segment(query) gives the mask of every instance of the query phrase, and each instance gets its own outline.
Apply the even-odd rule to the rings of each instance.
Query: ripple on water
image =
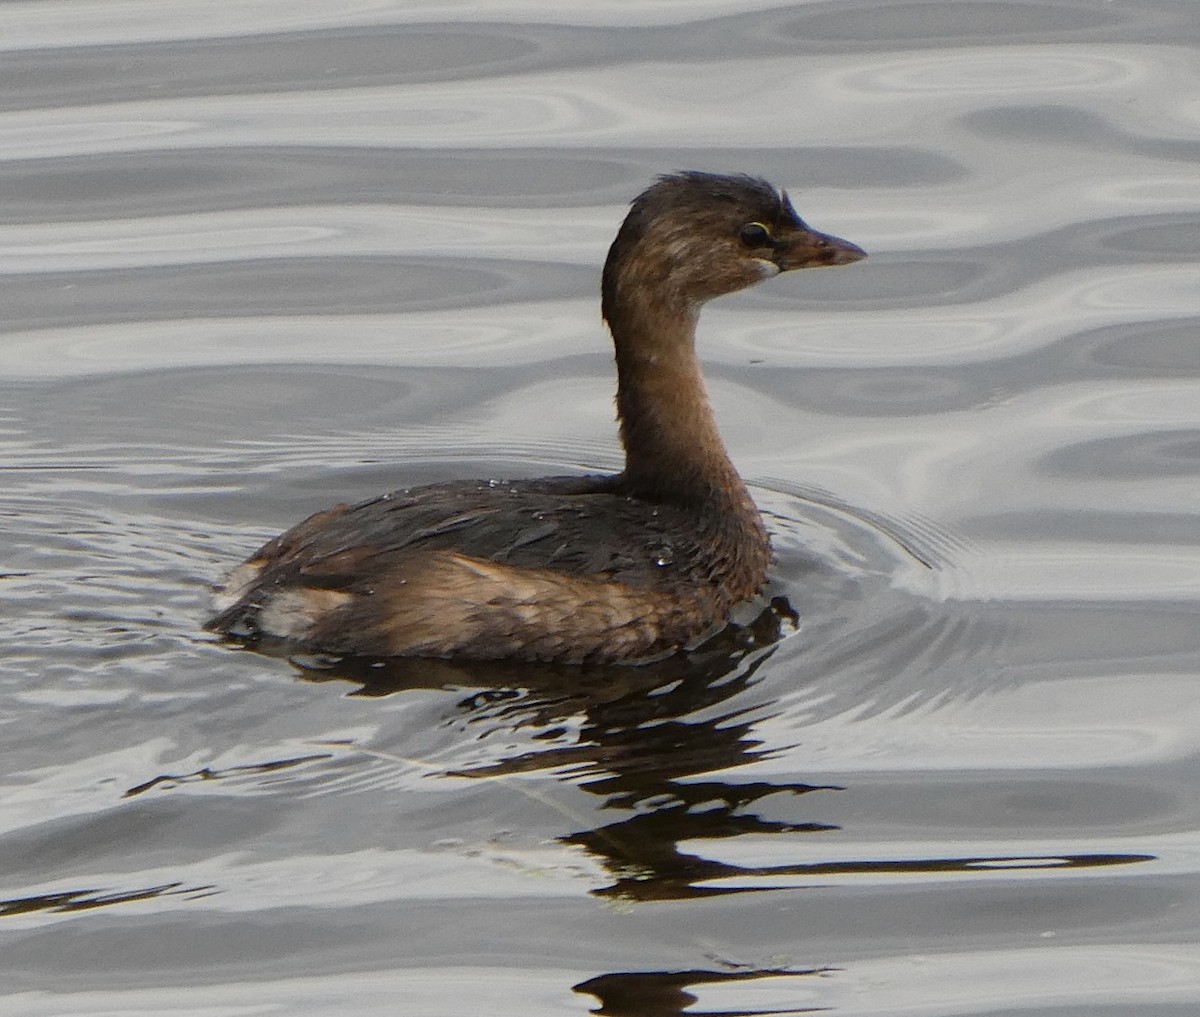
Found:
[[[982,52],[975,50],[941,51],[903,58],[856,73],[844,79],[844,84],[853,89],[890,97],[900,93],[967,94],[971,93],[992,95],[1010,93],[1040,94],[1105,89],[1136,82],[1141,75],[1142,61],[1135,54],[1101,53],[1082,48],[1074,54],[1064,47],[1048,48],[1041,42],[1034,47],[1013,46]]]
[[[800,16],[780,24],[778,29],[800,38],[843,42],[887,39],[893,45],[915,44],[922,47],[959,40],[980,43],[1013,42],[1022,40],[1063,42],[1070,38],[1086,38],[1099,29],[1121,24],[1125,19],[1120,12],[1056,2],[1014,3],[1003,0],[975,0],[968,4],[952,2],[915,3],[868,1],[848,4],[817,4]]]
[[[135,267],[109,272],[38,273],[0,278],[5,309],[0,320],[13,329],[42,324],[46,326],[162,319],[268,315],[285,301],[292,313],[314,315],[362,314],[488,304],[492,302],[562,296],[564,291],[592,290],[591,272],[584,285],[581,272],[569,266],[541,266],[504,261],[460,263],[448,278],[446,264],[423,259],[362,256],[354,258],[266,258],[255,261],[253,273],[248,273],[244,262],[216,262],[183,266]],[[70,300],[60,299],[65,288]]]
[[[175,40],[166,45],[112,45],[100,51],[72,47],[9,52],[0,76],[0,110],[112,103],[142,99],[151,86],[157,98],[298,90],[329,81],[333,74],[339,84],[375,85],[510,71],[522,68],[541,49],[533,37],[497,29],[487,32],[471,27],[435,30],[380,26],[339,32],[268,34],[210,40]]]

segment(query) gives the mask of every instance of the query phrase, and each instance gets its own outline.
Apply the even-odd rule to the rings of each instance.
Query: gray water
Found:
[[[0,6],[0,1011],[6,1015],[585,1015],[774,1014],[1184,1017],[1200,1010],[1200,284],[1200,22],[1193,0],[707,2],[334,5],[266,0],[239,5],[45,0]],[[429,665],[357,670],[238,651],[201,633],[209,584],[260,542],[321,506],[428,480],[617,468],[611,356],[596,308],[599,266],[628,200],[658,173],[678,168],[755,172],[789,188],[806,219],[871,251],[861,266],[787,276],[706,309],[700,344],[725,440],[767,515],[778,556],[771,592],[796,612],[683,664],[596,674]]]

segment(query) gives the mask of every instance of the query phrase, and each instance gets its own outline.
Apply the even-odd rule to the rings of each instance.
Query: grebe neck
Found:
[[[695,352],[695,331],[699,309],[673,310],[640,302],[637,308],[612,309],[609,322],[614,341],[618,379],[617,405],[621,439],[626,453],[625,484],[630,493],[647,500],[713,507],[723,512],[759,516],[721,440]]]

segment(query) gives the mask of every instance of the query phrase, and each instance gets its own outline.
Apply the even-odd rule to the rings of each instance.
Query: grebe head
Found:
[[[636,198],[608,254],[603,281],[603,314],[610,323],[622,304],[644,302],[639,295],[676,312],[692,312],[706,300],[747,287],[786,270],[854,263],[867,255],[851,242],[812,230],[796,213],[787,194],[761,179],[743,175],[731,176],[689,171],[664,176]]]

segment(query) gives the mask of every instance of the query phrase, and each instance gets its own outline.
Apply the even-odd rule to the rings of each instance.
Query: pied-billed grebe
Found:
[[[602,277],[602,313],[613,336],[618,378],[617,409],[627,465],[620,475],[445,483],[398,491],[353,506],[342,504],[316,514],[264,546],[228,576],[207,628],[243,640],[274,636],[308,649],[358,656],[422,656],[591,663],[640,661],[686,647],[725,623],[732,607],[754,596],[765,581],[770,555],[768,535],[749,493],[726,453],[710,409],[694,347],[698,312],[706,300],[742,289],[786,270],[854,263],[866,255],[855,244],[811,230],[798,216],[785,193],[754,177],[684,172],[665,176],[635,199],[608,254]]]

